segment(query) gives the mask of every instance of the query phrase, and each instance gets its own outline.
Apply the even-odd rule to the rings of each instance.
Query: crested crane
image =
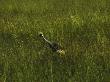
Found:
[[[40,32],[39,35],[42,39],[43,37],[43,39],[49,46],[53,52],[57,52],[59,54],[65,54],[65,52],[61,46],[62,45],[56,44],[58,43],[52,42],[50,41],[45,38],[42,32]]]

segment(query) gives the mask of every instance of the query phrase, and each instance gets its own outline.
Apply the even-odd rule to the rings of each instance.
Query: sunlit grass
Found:
[[[109,82],[110,80],[110,25],[110,21],[109,0],[91,0],[66,0],[40,0],[5,0],[7,1],[1,0],[0,3],[0,82]],[[62,56],[58,55],[57,53],[53,53],[47,46],[39,37],[38,34],[39,32],[43,32],[44,34],[50,41],[57,42],[63,46],[64,48],[65,54]]]

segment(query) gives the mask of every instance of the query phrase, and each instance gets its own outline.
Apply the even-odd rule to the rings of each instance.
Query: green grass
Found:
[[[0,0],[0,82],[110,82],[110,1],[108,0]],[[41,32],[40,31],[44,33],[47,38],[52,41],[56,41],[57,42],[63,46],[66,52],[65,56],[64,57],[60,57],[57,53],[53,53],[49,48],[48,49],[42,40],[38,37],[38,32]]]

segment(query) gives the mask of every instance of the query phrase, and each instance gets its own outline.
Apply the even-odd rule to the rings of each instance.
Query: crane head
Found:
[[[39,32],[39,36],[42,37],[43,37],[43,33],[41,32]]]

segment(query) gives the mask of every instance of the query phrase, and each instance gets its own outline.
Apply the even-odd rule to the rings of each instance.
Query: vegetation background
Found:
[[[0,0],[0,82],[110,82],[110,0]],[[51,51],[38,36],[38,31],[42,31],[49,40],[58,42],[59,43],[64,47],[66,54],[62,57],[61,57],[56,53],[51,52]]]

